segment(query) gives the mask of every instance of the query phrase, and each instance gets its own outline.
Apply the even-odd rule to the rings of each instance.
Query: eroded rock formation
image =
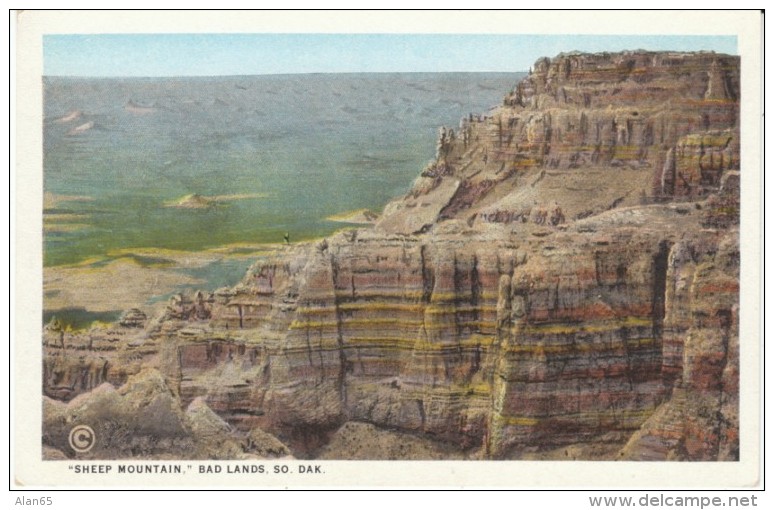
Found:
[[[270,431],[297,455],[348,458],[345,445],[374,429],[449,446],[409,448],[418,457],[479,458],[555,458],[571,444],[574,458],[727,460],[738,459],[739,105],[739,58],[713,54],[627,52],[614,54],[567,54],[539,61],[496,110],[464,119],[455,133],[444,129],[436,156],[405,195],[389,204],[373,228],[346,231],[321,241],[285,248],[256,262],[240,284],[199,300],[200,313],[148,325],[142,338],[155,349],[139,365],[152,364],[164,373],[183,407],[215,424],[210,409],[238,431]],[[111,367],[90,361],[83,392],[110,378]],[[75,377],[47,359],[46,393],[55,396],[56,381]],[[394,459],[413,455],[389,448]],[[357,459],[370,450],[357,445]]]

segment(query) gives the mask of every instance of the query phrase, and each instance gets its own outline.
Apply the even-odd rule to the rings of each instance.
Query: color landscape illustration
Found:
[[[483,48],[511,43],[506,38],[475,36],[263,36],[251,53],[293,61],[293,44],[338,48],[353,68],[273,68],[262,72],[171,68],[167,74],[117,66],[100,75],[61,63],[79,43],[108,49],[155,44],[214,48],[219,36],[57,36],[44,40],[43,138],[42,460],[193,459],[739,461],[740,61],[731,38],[664,38],[662,42],[559,37],[548,46],[514,37],[522,63],[481,70],[459,52],[460,66],[452,69],[358,67],[355,56],[384,47],[398,62],[424,58],[411,44]],[[249,46],[250,38],[224,37],[224,48]]]

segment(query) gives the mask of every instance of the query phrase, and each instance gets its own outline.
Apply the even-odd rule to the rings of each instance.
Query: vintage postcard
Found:
[[[451,486],[566,487],[608,486],[755,487],[761,474],[760,326],[760,13],[686,13],[682,24],[664,23],[672,13],[401,13],[190,12],[186,13],[24,11],[16,15],[16,88],[14,354],[14,477],[20,487],[155,486]]]

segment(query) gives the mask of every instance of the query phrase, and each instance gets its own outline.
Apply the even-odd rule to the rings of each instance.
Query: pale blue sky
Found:
[[[552,35],[344,34],[108,34],[104,35],[44,35],[44,74],[62,76],[196,76],[360,72],[446,72],[527,71],[537,58],[574,50],[591,52],[616,51],[630,49],[695,51],[703,50],[737,54],[736,36],[626,36]]]

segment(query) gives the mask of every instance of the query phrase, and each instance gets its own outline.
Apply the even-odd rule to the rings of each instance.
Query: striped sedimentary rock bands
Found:
[[[738,459],[739,131],[739,58],[713,54],[627,52],[612,54],[567,54],[540,60],[494,111],[463,118],[458,128],[441,130],[436,157],[419,175],[407,194],[388,204],[374,227],[342,232],[324,240],[288,247],[255,263],[239,285],[214,292],[209,320],[192,319],[199,330],[160,327],[149,335],[176,350],[175,362],[166,366],[185,405],[201,396],[218,415],[245,431],[261,426],[291,446],[297,455],[314,455],[340,425],[353,420],[450,443],[478,458],[519,458],[566,445],[608,444],[617,459]]]
[[[612,431],[629,435],[639,428],[669,396],[676,373],[682,372],[685,337],[673,312],[701,305],[703,294],[673,296],[680,277],[672,266],[685,248],[676,235],[651,235],[628,227],[600,235],[594,232],[565,232],[559,235],[508,242],[440,236],[433,239],[344,234],[298,251],[306,264],[276,289],[277,314],[267,315],[233,357],[244,364],[244,352],[251,352],[249,367],[257,367],[251,383],[226,387],[215,379],[197,379],[193,352],[204,351],[201,345],[181,346],[183,381],[211,381],[212,387],[199,387],[199,394],[209,395],[212,408],[239,423],[239,414],[250,408],[261,417],[259,423],[289,440],[296,430],[330,430],[347,421],[365,421],[384,427],[422,433],[466,447],[481,447],[489,457],[517,456],[520,449],[538,444],[544,447],[591,441]],[[709,353],[699,348],[690,365],[702,367],[708,361],[700,356],[729,356],[720,349]],[[283,323],[281,336],[276,334],[277,322]],[[243,286],[240,292],[247,295],[251,287]]]
[[[714,258],[738,237],[738,59],[717,54],[639,53],[568,55],[540,60],[494,112],[462,119],[458,132],[442,130],[436,160],[422,172],[407,195],[388,205],[375,228],[342,233],[320,242],[297,247],[290,255],[258,263],[237,288],[223,292],[213,309],[212,328],[229,328],[254,356],[248,363],[257,372],[248,385],[224,392],[189,374],[188,351],[201,346],[181,345],[183,383],[190,398],[208,393],[215,409],[234,421],[252,397],[259,423],[282,438],[332,430],[348,420],[422,434],[481,451],[486,458],[518,457],[523,451],[632,435],[656,415],[672,415],[651,426],[661,453],[629,445],[629,456],[696,458],[732,449],[735,430],[736,310],[738,268],[731,257],[719,270]],[[711,428],[687,411],[663,410],[688,390],[715,406],[721,425]],[[701,444],[676,455],[665,430],[675,426],[674,416],[681,416],[676,436],[696,436]]]

